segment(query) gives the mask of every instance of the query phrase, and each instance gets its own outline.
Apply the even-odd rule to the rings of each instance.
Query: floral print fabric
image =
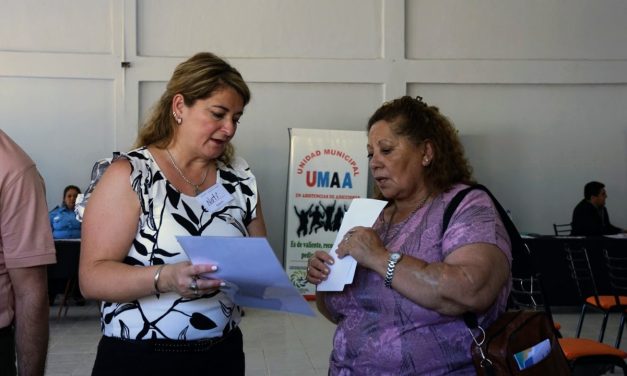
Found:
[[[353,283],[346,286],[343,292],[326,293],[325,301],[327,307],[338,323],[330,361],[330,375],[395,375],[475,375],[470,356],[471,337],[461,317],[443,315],[418,305],[391,289],[386,288],[382,277],[373,271],[358,266]],[[480,242],[494,244],[502,250],[511,264],[511,248],[508,235],[490,198],[484,192],[477,190],[470,192],[462,201],[453,215],[447,230],[442,236],[443,213],[447,205],[457,192],[467,186],[457,185],[449,191],[437,197],[404,221],[386,228],[381,215],[374,226],[389,251],[397,251],[423,260],[430,263],[443,261],[448,255],[463,245]],[[503,288],[492,307],[478,318],[480,322],[486,328],[505,308],[511,284],[510,280]]]
[[[144,147],[119,156],[128,159],[132,167],[130,183],[140,202],[141,211],[137,234],[123,263],[139,267],[174,263],[189,260],[175,236],[248,236],[246,227],[256,217],[257,193],[256,179],[243,159],[237,157],[229,164],[218,162],[217,184],[222,184],[234,199],[216,212],[208,212],[195,198],[181,193],[167,181],[149,151]],[[175,293],[165,293],[149,296],[130,302],[102,302],[101,307],[101,326],[104,335],[138,340],[157,338],[180,340],[194,340],[222,336],[237,326],[241,318],[241,308],[233,303],[229,293],[221,290],[196,298],[185,298]]]

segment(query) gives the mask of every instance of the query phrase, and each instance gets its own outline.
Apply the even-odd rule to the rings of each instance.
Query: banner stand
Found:
[[[315,286],[306,281],[308,259],[318,250],[329,251],[332,247],[344,214],[348,209],[353,198],[362,198],[367,196],[368,161],[366,152],[367,136],[366,131],[356,131],[289,128],[290,149],[284,235],[285,243],[284,261],[285,269],[291,281],[307,300],[315,300]]]

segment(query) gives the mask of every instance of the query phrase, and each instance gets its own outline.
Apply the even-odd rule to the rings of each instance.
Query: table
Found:
[[[587,237],[539,236],[541,237],[527,238],[523,239],[532,252],[535,266],[541,274],[551,306],[581,306],[582,302],[579,296],[576,285],[570,274],[564,249],[565,244],[582,245],[586,247],[599,292],[601,294],[609,292],[610,288],[604,258],[603,249],[627,251],[627,238]]]

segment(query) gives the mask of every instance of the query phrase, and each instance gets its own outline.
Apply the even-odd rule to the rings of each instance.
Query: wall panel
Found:
[[[218,54],[232,57],[285,58],[350,58],[369,59],[381,57],[381,38],[382,0],[346,0],[342,1],[326,0],[313,1],[301,0],[267,0],[263,1],[233,0],[200,1],[182,0],[174,2],[163,0],[137,0],[137,54],[143,56],[188,56],[200,51],[209,50]]]
[[[453,0],[406,0],[406,35],[407,55],[408,59],[470,59],[491,60],[511,59],[534,60],[538,59],[561,60],[607,60],[627,58],[627,2],[619,0],[528,0],[524,1],[482,0],[461,1]]]
[[[575,204],[583,198],[583,187],[587,181],[598,180],[606,184],[609,196],[608,207],[612,221],[620,226],[627,226],[627,214],[624,210],[627,193],[627,98],[627,85],[445,85],[411,84],[408,89],[411,95],[421,95],[431,104],[436,106],[454,122],[462,139],[477,179],[491,187],[504,206],[512,211],[515,222],[521,231],[552,234],[552,223],[569,223]]]
[[[62,189],[69,184],[74,184],[84,189],[88,185],[92,166],[96,160],[111,156],[115,140],[113,82],[104,80],[93,80],[22,78],[0,78],[0,111],[3,115],[2,129],[25,149],[28,154],[33,158],[46,182],[48,203],[51,208],[61,203]]]
[[[0,5],[0,51],[26,51],[76,53],[97,53],[104,54],[112,52],[113,46],[111,39],[113,23],[113,8],[110,1],[104,0],[83,1],[79,0],[61,0],[49,1],[27,0],[13,1],[1,0]]]

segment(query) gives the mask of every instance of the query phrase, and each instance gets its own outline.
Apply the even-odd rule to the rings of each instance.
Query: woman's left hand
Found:
[[[387,252],[377,233],[371,228],[358,226],[349,230],[339,244],[336,253],[340,259],[350,254],[360,265],[371,268],[379,257],[383,256],[387,258]]]
[[[318,250],[314,254],[308,261],[307,270],[307,281],[313,284],[318,286],[322,281],[327,279],[330,272],[329,266],[334,263],[333,257],[326,251]]]

